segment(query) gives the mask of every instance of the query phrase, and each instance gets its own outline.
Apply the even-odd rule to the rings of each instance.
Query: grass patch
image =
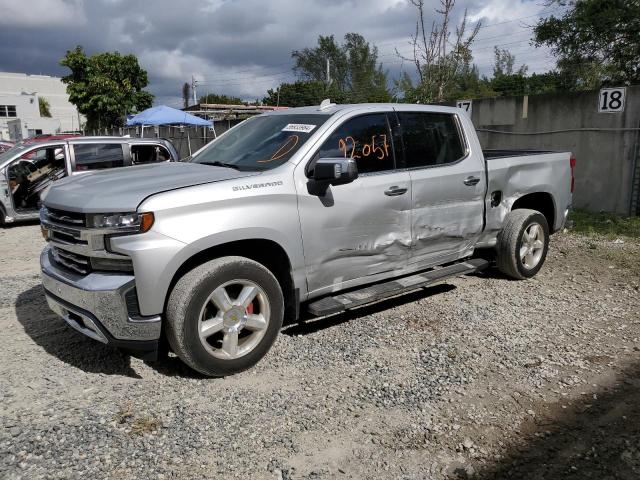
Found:
[[[119,423],[123,424],[133,417],[133,408],[131,402],[127,402],[121,406],[115,416],[115,420]]]
[[[614,238],[623,236],[633,238],[640,238],[640,217],[626,217],[608,213],[595,213],[582,210],[575,210],[570,213],[569,219],[572,223],[570,231],[574,233],[578,233],[586,235],[601,235],[610,238]]]
[[[151,433],[157,430],[162,427],[162,423],[160,420],[149,417],[142,417],[144,418],[139,418],[133,421],[131,427],[131,433],[135,435],[142,435],[147,433]]]

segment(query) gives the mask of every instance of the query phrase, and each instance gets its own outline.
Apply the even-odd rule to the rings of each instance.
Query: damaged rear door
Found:
[[[470,254],[483,228],[484,202],[486,183],[484,160],[481,153],[469,151],[458,116],[447,112],[410,111],[411,107],[397,107],[401,127],[406,165],[410,174],[412,187],[412,217],[411,221],[412,241],[410,264],[415,267],[425,267],[453,260]]]
[[[347,119],[329,135],[306,168],[304,183],[299,185],[299,209],[309,292],[313,294],[349,287],[391,276],[406,268],[411,240],[410,229],[411,188],[409,172],[396,169],[395,141],[392,135],[388,115],[394,113],[390,108],[383,112],[363,114]],[[345,185],[329,186],[323,194],[314,193],[306,180],[316,158],[350,157],[356,159],[359,175],[355,181]]]

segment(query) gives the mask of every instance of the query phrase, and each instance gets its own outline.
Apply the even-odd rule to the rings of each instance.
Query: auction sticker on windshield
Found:
[[[288,124],[281,130],[284,131],[296,132],[305,133],[310,133],[316,126],[317,125],[305,124]]]

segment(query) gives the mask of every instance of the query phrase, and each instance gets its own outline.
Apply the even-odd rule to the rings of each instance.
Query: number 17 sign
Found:
[[[471,117],[472,111],[472,100],[458,100],[456,103],[457,108],[459,108],[465,111],[469,117]]]

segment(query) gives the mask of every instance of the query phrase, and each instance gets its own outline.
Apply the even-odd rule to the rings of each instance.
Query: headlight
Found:
[[[146,232],[150,229],[154,222],[154,216],[152,212],[147,212],[143,213],[108,214],[97,214],[90,217],[90,226],[96,228],[118,230],[123,232],[142,233]]]

